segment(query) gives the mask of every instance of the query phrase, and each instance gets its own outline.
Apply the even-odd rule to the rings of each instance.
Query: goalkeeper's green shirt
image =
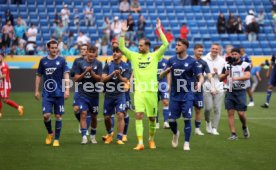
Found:
[[[123,53],[130,61],[131,62],[134,75],[134,85],[135,91],[149,91],[156,92],[158,91],[157,70],[159,60],[161,60],[168,46],[168,42],[163,32],[162,34],[161,32],[160,37],[162,42],[162,46],[156,51],[152,53],[151,52],[144,54],[139,53],[131,51],[125,47],[125,42],[124,37],[120,37],[119,48]]]

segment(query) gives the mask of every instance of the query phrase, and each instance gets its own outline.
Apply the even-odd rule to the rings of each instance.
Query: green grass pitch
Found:
[[[4,114],[2,119],[0,119],[0,170],[27,169],[25,170],[36,169],[81,169],[130,170],[134,169],[141,170],[145,170],[149,169],[154,170],[168,169],[181,170],[187,169],[234,170],[242,170],[275,169],[276,165],[276,106],[272,104],[276,102],[276,97],[274,93],[272,97],[270,109],[261,109],[259,106],[265,101],[265,93],[257,93],[255,96],[255,107],[249,108],[247,113],[248,119],[248,124],[251,134],[251,138],[247,140],[242,138],[241,124],[236,118],[236,126],[239,140],[235,141],[229,141],[226,139],[230,136],[227,120],[226,112],[223,110],[218,131],[220,132],[220,136],[213,136],[205,134],[205,136],[196,136],[192,133],[190,148],[191,146],[191,152],[183,152],[183,145],[184,140],[183,131],[183,119],[178,120],[181,135],[178,149],[171,148],[171,140],[172,134],[170,130],[161,129],[157,130],[156,139],[157,150],[149,150],[147,141],[148,135],[148,121],[144,119],[144,134],[145,150],[137,152],[132,149],[136,144],[135,128],[134,123],[134,113],[130,112],[131,121],[129,127],[128,142],[124,145],[118,145],[114,142],[109,145],[105,145],[101,140],[101,136],[106,133],[102,117],[102,108],[103,100],[101,96],[97,136],[98,144],[81,145],[81,135],[77,132],[78,124],[73,114],[72,107],[72,92],[70,99],[66,101],[66,112],[63,118],[63,127],[61,137],[61,147],[55,148],[44,144],[46,132],[42,119],[41,110],[41,102],[35,101],[33,93],[12,93],[10,98],[17,102],[24,105],[25,109],[24,117],[20,118],[16,110],[4,104],[3,107]],[[205,132],[205,124],[203,120],[201,131]],[[162,122],[162,115],[160,119]]]

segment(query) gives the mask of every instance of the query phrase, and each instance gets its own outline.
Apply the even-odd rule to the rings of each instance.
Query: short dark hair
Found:
[[[236,52],[240,54],[240,49],[238,48],[234,48],[231,50],[231,54],[232,52]]]
[[[113,48],[113,52],[118,52],[122,53],[120,49],[117,47],[115,48]]]
[[[51,45],[52,44],[58,44],[58,41],[54,39],[50,39],[52,40],[49,40],[46,44],[49,49]]]
[[[85,43],[80,45],[82,46],[80,47],[86,46],[88,49],[89,45]]]
[[[150,39],[145,38],[142,38],[138,41],[143,40],[145,41],[145,45],[149,46],[150,48],[151,44],[149,40]]]
[[[98,50],[99,49],[95,46],[92,45],[88,47],[88,51],[91,52],[97,52]]]
[[[200,48],[204,48],[202,44],[195,44],[194,46],[194,50]]]
[[[187,48],[189,48],[189,44],[188,40],[182,38],[178,38],[177,41],[181,42],[182,44],[186,45]]]
[[[159,45],[158,45],[154,47],[154,51],[158,50],[160,47]]]

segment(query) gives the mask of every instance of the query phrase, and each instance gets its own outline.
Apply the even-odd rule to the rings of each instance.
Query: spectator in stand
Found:
[[[140,15],[137,25],[138,25],[137,36],[138,40],[140,40],[140,39],[145,37],[144,32],[145,32],[145,28],[146,24],[145,19],[143,15]]]
[[[45,55],[43,50],[41,46],[38,46],[37,49],[37,55],[40,56],[44,56]]]
[[[103,30],[105,30],[105,34],[107,35],[108,39],[108,44],[109,44],[111,37],[110,38],[111,25],[108,17],[105,17],[104,20],[102,27]]]
[[[27,32],[28,42],[31,42],[36,43],[36,39],[38,31],[34,24],[32,23],[31,22],[31,27],[29,28]]]
[[[231,56],[231,51],[233,48],[233,46],[231,45],[227,45],[225,48],[225,52],[226,52],[223,57],[225,59],[230,56]]]
[[[80,18],[79,20],[80,17],[78,12],[78,8],[74,8],[74,13],[73,14],[74,18],[73,22],[75,26],[76,26],[78,31],[79,31],[80,25]]]
[[[259,26],[255,19],[253,19],[252,23],[250,23],[247,27],[248,41],[252,42],[257,40],[257,35],[259,32]]]
[[[9,54],[12,58],[15,54],[16,55],[17,46],[16,45],[12,45],[11,49],[10,50]]]
[[[25,33],[25,29],[23,25],[21,25],[21,20],[19,19],[17,19],[17,24],[14,28],[14,31],[15,37],[20,37],[18,38],[23,39],[24,33]]]
[[[272,11],[272,15],[274,28],[274,32],[276,33],[276,15],[275,11]]]
[[[185,6],[191,6],[192,2],[192,0],[181,0],[182,5]]]
[[[230,13],[229,16],[228,21],[226,27],[227,25],[227,33],[232,34],[234,34],[236,31],[235,22],[235,18],[233,13]]]
[[[99,40],[96,40],[94,46],[95,44],[95,48],[96,46],[98,50],[98,55],[100,55],[101,49],[101,44]]]
[[[91,7],[91,2],[89,1],[85,7],[84,11],[85,19],[85,25],[88,26],[94,26],[95,24],[94,12],[92,6]]]
[[[12,39],[13,41],[14,35],[14,29],[12,25],[10,20],[9,20],[5,23],[7,24],[3,26],[2,29],[2,45],[6,47],[10,47],[11,43]]]
[[[201,3],[206,6],[210,4],[209,3],[212,1],[210,0],[201,0]]]
[[[134,43],[136,42],[131,41],[130,43],[129,50],[134,52],[138,52],[139,50],[136,44]]]
[[[54,36],[56,39],[60,39],[60,37],[63,41],[63,38],[66,34],[66,27],[63,26],[63,22],[61,21],[60,20],[58,26],[55,26],[55,31]]]
[[[119,9],[121,11],[119,12],[126,13],[130,11],[130,6],[128,0],[122,0],[120,3]]]
[[[107,33],[108,29],[104,28],[106,29],[103,29],[103,33],[101,39],[101,45],[102,55],[106,56],[107,55],[107,51],[109,40],[109,34]]]
[[[262,32],[265,32],[263,31],[264,25],[264,14],[263,10],[260,10],[260,12],[258,16],[257,21],[259,25],[259,27],[263,28],[262,29]]]
[[[19,16],[17,20],[20,20],[21,25],[25,28],[26,31],[27,27],[26,21]]]
[[[70,52],[68,48],[68,45],[66,44],[65,43],[62,51],[61,50],[61,55],[64,56],[70,56]]]
[[[67,42],[68,46],[69,47],[73,46],[75,41],[74,40],[74,34],[71,30],[69,33]]]
[[[34,55],[35,53],[35,46],[36,46],[34,42],[27,42],[26,49],[26,54],[29,55]]]
[[[134,22],[131,14],[129,14],[127,20],[127,26],[129,27],[127,33],[126,32],[126,36],[130,41],[134,41],[135,39],[135,34],[134,30],[135,24]]]
[[[78,44],[76,44],[72,47],[71,47],[69,51],[70,51],[70,55],[78,55],[79,53],[78,48]]]
[[[220,13],[217,21],[217,28],[218,34],[222,34],[226,33],[226,21],[223,13]]]
[[[182,23],[182,26],[180,30],[180,38],[182,39],[186,39],[187,41],[187,37],[189,33],[189,30],[187,26],[186,27],[186,23]]]
[[[172,43],[171,43],[174,39],[174,38],[173,34],[172,34],[170,29],[169,28],[165,34],[166,37],[169,43],[169,47],[171,50],[172,46]]]
[[[85,35],[81,32],[79,32],[79,36],[77,38],[77,43],[80,44],[90,44],[90,38]]]
[[[25,55],[26,53],[25,52],[24,45],[20,44],[22,45],[19,45],[16,49],[16,55]]]
[[[234,24],[235,26],[235,30],[237,31],[234,31],[238,34],[240,34],[244,32],[243,25],[242,20],[241,22],[241,17],[239,16],[238,15],[237,20]]]
[[[12,14],[9,9],[7,11],[6,9],[5,16],[5,20],[7,24],[7,21],[11,21],[11,25],[14,26],[14,18]]]
[[[55,13],[54,22],[54,26],[57,26],[59,23],[61,19],[60,18],[58,13]]]
[[[245,19],[246,28],[249,24],[253,23],[252,22],[254,18],[255,20],[255,15],[254,17],[255,14],[253,10],[249,10],[248,14]]]
[[[13,42],[13,45],[17,46],[21,45],[25,46],[26,42],[25,40],[18,37],[17,36]]]
[[[140,13],[141,11],[141,7],[139,2],[137,1],[139,0],[132,0],[131,4],[130,11],[136,13]]]
[[[113,23],[111,25],[112,37],[116,38],[118,40],[120,35],[121,29],[121,21],[120,21],[118,16],[115,16],[114,19]]]
[[[58,48],[60,54],[64,48],[64,43],[61,37],[60,39],[59,37],[58,42]]]
[[[61,17],[63,26],[67,28],[69,23],[70,23],[70,18],[69,20],[70,16],[70,10],[68,8],[67,4],[64,4],[63,8],[60,13],[61,13]]]

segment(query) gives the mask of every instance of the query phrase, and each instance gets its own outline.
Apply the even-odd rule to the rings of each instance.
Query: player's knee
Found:
[[[78,113],[79,111],[79,107],[78,106],[74,106],[73,110],[74,110],[75,113]]]
[[[104,118],[105,122],[106,120],[110,120],[111,118],[111,116],[109,115],[105,115]]]
[[[58,114],[55,115],[56,120],[61,120],[62,119],[62,115]]]
[[[149,117],[149,119],[152,123],[153,122],[157,119],[154,117]]]
[[[116,113],[118,121],[119,120],[123,120],[124,118],[124,114],[120,112],[119,112],[117,113]]]
[[[143,113],[137,112],[135,117],[137,118],[135,119],[142,120],[143,118]]]
[[[51,115],[49,114],[44,114],[43,117],[44,121],[48,121],[49,120]]]
[[[169,101],[167,100],[163,100],[163,105],[164,107],[168,107],[169,105]]]

